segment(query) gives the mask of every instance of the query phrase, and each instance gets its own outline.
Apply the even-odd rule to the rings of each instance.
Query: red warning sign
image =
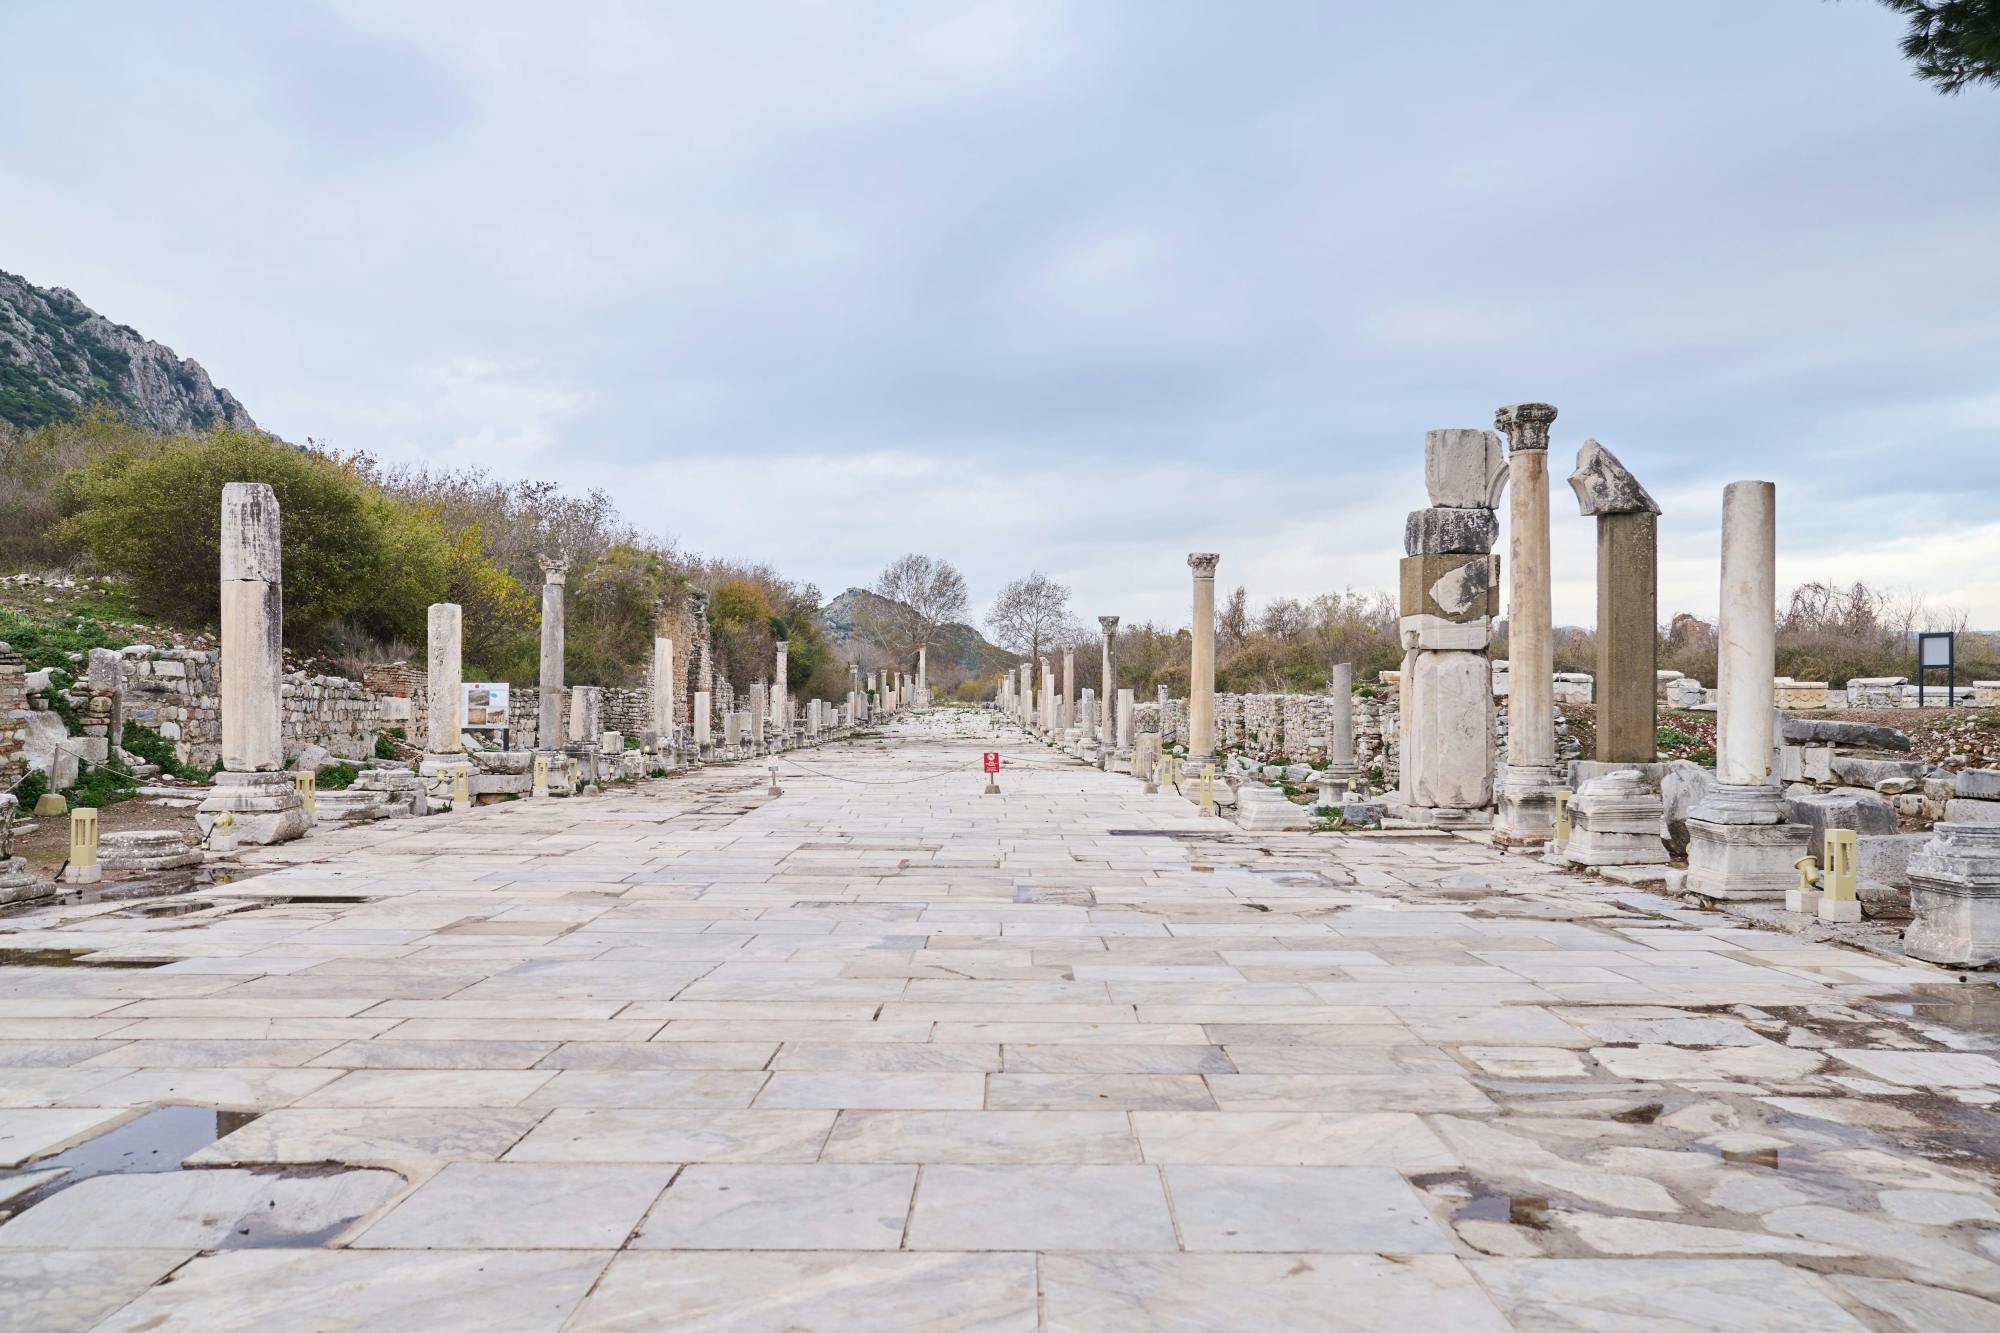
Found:
[[[1000,752],[983,752],[983,771],[988,774],[997,774],[1000,770]]]

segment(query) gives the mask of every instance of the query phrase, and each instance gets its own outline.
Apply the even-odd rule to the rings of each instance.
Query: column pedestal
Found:
[[[234,816],[237,841],[241,844],[269,845],[301,837],[312,824],[291,774],[284,772],[221,772],[215,773],[211,794],[201,802],[196,815],[198,826],[206,833],[218,815],[226,810]]]

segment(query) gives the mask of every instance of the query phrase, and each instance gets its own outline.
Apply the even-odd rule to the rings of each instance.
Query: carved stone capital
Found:
[[[1660,515],[1661,509],[1645,489],[1612,452],[1593,439],[1587,439],[1578,451],[1576,469],[1567,480],[1577,496],[1582,516],[1646,512]]]
[[[1102,615],[1097,618],[1103,633],[1108,636],[1115,633],[1120,623],[1120,616],[1114,615]]]
[[[1521,403],[1498,408],[1495,417],[1495,428],[1507,435],[1511,452],[1534,451],[1546,451],[1549,445],[1549,427],[1556,418],[1557,410],[1553,405],[1542,403]]]
[[[538,563],[544,575],[545,584],[564,585],[569,567],[569,561],[565,555],[559,553],[555,555],[542,554],[537,556]]]
[[[1218,553],[1190,553],[1187,558],[1188,564],[1198,579],[1212,579],[1215,575],[1220,557]]]

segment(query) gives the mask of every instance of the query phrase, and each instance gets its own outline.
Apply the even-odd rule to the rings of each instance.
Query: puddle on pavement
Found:
[[[1476,1195],[1453,1213],[1453,1222],[1472,1221],[1502,1222],[1535,1230],[1546,1230],[1549,1225],[1549,1202],[1546,1197],[1503,1194]]]
[[[73,1185],[99,1176],[164,1173],[184,1170],[181,1163],[187,1157],[258,1119],[258,1113],[225,1111],[186,1105],[162,1106],[57,1154],[0,1173],[0,1186],[13,1179],[60,1169],[64,1174],[35,1189],[0,1204],[0,1221],[10,1220]],[[223,1248],[321,1248],[363,1216],[357,1212],[306,1232],[287,1229],[281,1216],[251,1212],[239,1218]],[[271,1180],[333,1175],[357,1168],[318,1166],[253,1172]]]
[[[0,949],[0,967],[79,967],[125,969],[157,968],[176,960],[170,959],[96,958],[91,950],[40,949],[24,950]]]
[[[1917,986],[1905,995],[1879,1001],[1879,1007],[1909,1021],[1988,1033],[2000,1033],[2000,986],[1979,982]]]
[[[1654,1123],[1665,1110],[1664,1102],[1650,1102],[1615,1113],[1609,1118],[1620,1123],[1647,1125]]]
[[[213,909],[218,904],[202,899],[182,898],[139,904],[119,910],[118,915],[151,919],[185,916]]]

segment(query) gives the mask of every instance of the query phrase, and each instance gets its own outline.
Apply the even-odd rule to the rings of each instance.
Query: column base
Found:
[[[1777,785],[1717,784],[1711,788],[1689,809],[1688,818],[1718,825],[1771,825],[1785,823],[1787,808],[1781,789]]]
[[[1904,934],[1905,951],[1913,957],[1957,967],[1981,967],[2000,962],[2000,826],[1951,822],[1935,825],[1933,839],[1912,856],[1909,866],[1911,903],[1914,919]]]
[[[1508,765],[1502,767],[1496,787],[1496,802],[1492,840],[1496,847],[1525,847],[1545,844],[1554,837],[1555,817],[1554,792],[1566,776],[1566,768],[1556,765]]]
[[[1388,816],[1408,827],[1453,829],[1462,828],[1491,828],[1495,813],[1489,808],[1434,807],[1419,806],[1402,803],[1391,803],[1386,807]]]
[[[41,879],[30,872],[23,857],[13,857],[0,861],[0,905],[32,901],[55,896],[58,892],[55,881]]]
[[[305,834],[311,822],[291,775],[284,772],[221,772],[214,776],[212,793],[197,806],[196,821],[206,835],[218,814],[227,811],[234,816],[234,834],[238,844],[271,845],[295,839]]]
[[[1647,788],[1645,775],[1637,770],[1619,769],[1593,779],[1580,788],[1569,808],[1572,822],[1569,839],[1562,851],[1562,860],[1569,865],[1585,866],[1666,864],[1669,858],[1662,836],[1664,806],[1660,796]]]
[[[1246,783],[1237,791],[1236,823],[1247,830],[1310,831],[1314,822],[1308,810],[1292,803],[1277,788]]]
[[[1804,826],[1778,823],[1722,823],[1690,816],[1688,823],[1690,842],[1685,892],[1716,900],[1781,900],[1798,884],[1795,862],[1806,855],[1812,830]]]

